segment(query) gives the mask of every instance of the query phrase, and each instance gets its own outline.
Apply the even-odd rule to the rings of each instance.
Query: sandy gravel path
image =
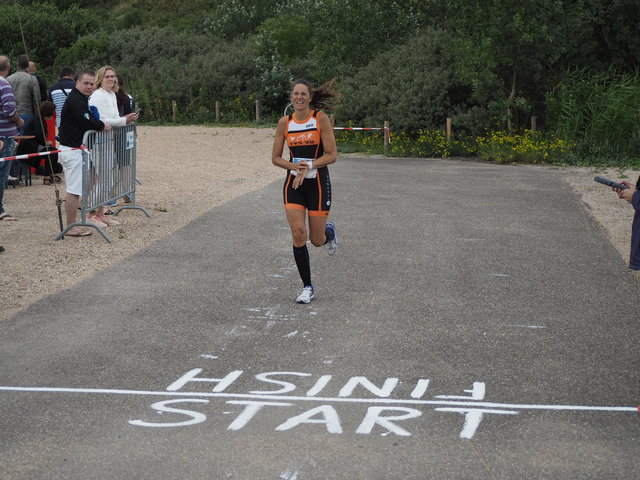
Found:
[[[247,192],[260,189],[283,176],[282,170],[271,166],[270,157],[274,128],[160,127],[139,126],[138,177],[144,184],[137,189],[138,203],[148,209],[155,218],[149,219],[140,212],[129,210],[117,217],[124,224],[108,229],[114,243],[108,245],[97,232],[89,238],[69,238],[55,243],[52,239],[59,232],[54,187],[43,185],[41,177],[35,177],[32,187],[8,188],[5,193],[5,209],[20,220],[16,222],[0,222],[0,242],[7,250],[0,255],[0,291],[2,295],[0,323],[39,299],[71,286],[98,271],[131,255],[147,245],[175,231],[206,212]],[[614,179],[626,178],[635,181],[640,172],[611,169],[597,172],[588,168],[524,167],[529,168],[549,168],[566,180],[581,197],[588,211],[595,217],[622,257],[628,262],[631,224],[633,209],[621,201],[607,188],[593,182],[594,173]],[[60,186],[60,194],[64,199],[64,186]]]

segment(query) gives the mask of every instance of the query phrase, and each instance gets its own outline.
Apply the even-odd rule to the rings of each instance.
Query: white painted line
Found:
[[[297,480],[298,478],[298,473],[297,469],[288,469],[280,475],[280,478],[284,480]]]
[[[536,325],[506,325],[506,327],[516,328],[520,328],[539,329],[543,329],[547,328],[546,326]]]
[[[119,395],[177,397],[235,398],[261,400],[280,401],[284,400],[293,401],[303,401],[329,403],[394,404],[426,405],[479,408],[490,408],[522,410],[575,411],[633,412],[640,412],[640,407],[612,406],[562,405],[543,405],[498,403],[479,401],[456,401],[374,398],[317,397],[311,396],[298,396],[253,394],[205,392],[155,391],[85,388],[33,387],[0,386],[0,391],[16,392],[58,393],[81,394],[96,394]]]

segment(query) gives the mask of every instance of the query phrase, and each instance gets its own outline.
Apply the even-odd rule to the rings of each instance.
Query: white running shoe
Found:
[[[326,230],[329,234],[328,236],[332,237],[324,246],[327,251],[329,255],[335,254],[337,247],[338,243],[337,236],[334,223],[329,220],[326,225]]]
[[[305,286],[300,294],[296,299],[296,303],[301,304],[307,304],[314,300],[315,298],[313,286]]]

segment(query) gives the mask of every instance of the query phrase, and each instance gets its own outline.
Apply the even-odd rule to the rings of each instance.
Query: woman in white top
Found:
[[[89,105],[97,107],[100,115],[100,120],[108,124],[112,127],[121,127],[137,120],[139,118],[134,112],[124,116],[120,116],[118,108],[116,93],[119,89],[115,70],[109,65],[100,68],[96,73],[94,86],[95,90],[89,99]]]
[[[100,121],[108,124],[112,127],[122,127],[137,120],[138,116],[135,112],[124,116],[120,116],[117,103],[116,93],[119,89],[115,70],[112,66],[107,65],[100,67],[96,73],[94,86],[95,90],[89,98],[89,105],[97,108],[99,115]],[[94,216],[90,216],[88,220],[96,223],[101,222],[105,225],[118,225],[120,222],[104,215],[104,208],[100,207]]]

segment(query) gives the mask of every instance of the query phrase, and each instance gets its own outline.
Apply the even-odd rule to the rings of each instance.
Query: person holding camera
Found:
[[[629,267],[633,270],[640,270],[640,176],[635,186],[629,182],[625,181],[619,182],[629,188],[624,189],[614,188],[613,190],[617,193],[619,198],[626,201],[632,205],[635,211],[632,227],[630,258]]]

